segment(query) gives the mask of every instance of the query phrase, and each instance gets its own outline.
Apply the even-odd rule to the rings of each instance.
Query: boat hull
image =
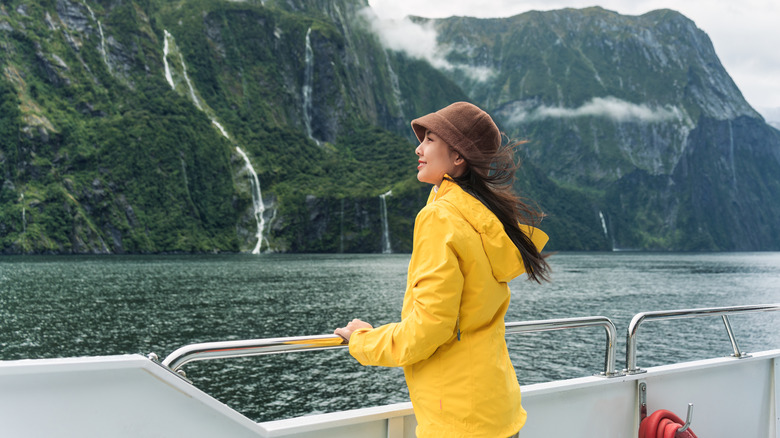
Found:
[[[411,403],[404,403],[259,423],[255,423],[187,382],[164,367],[139,355],[6,361],[0,363],[0,432],[7,437],[79,437],[88,436],[137,437],[141,436],[238,437],[398,438],[414,436],[415,421]],[[524,438],[556,436],[625,438],[637,435],[640,417],[638,388],[640,383],[646,383],[648,413],[665,408],[684,418],[688,402],[695,405],[695,414],[691,428],[699,436],[778,437],[780,420],[777,408],[780,397],[776,381],[780,364],[780,350],[769,350],[741,359],[726,357],[648,368],[645,373],[608,378],[595,376],[523,386],[523,404],[530,416],[521,434]]]

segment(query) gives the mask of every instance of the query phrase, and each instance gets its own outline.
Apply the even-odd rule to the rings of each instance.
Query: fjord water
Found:
[[[0,258],[0,360],[103,355],[156,352],[162,359],[177,348],[190,343],[270,337],[326,334],[356,316],[378,325],[399,319],[409,254],[345,255],[275,255],[119,256],[8,256]],[[610,317],[618,327],[618,369],[624,366],[625,330],[632,316],[643,311],[774,303],[780,302],[780,253],[723,253],[701,254],[651,253],[559,253],[550,258],[553,282],[540,286],[521,279],[511,282],[512,300],[506,321],[514,321],[600,315]],[[314,413],[408,401],[401,370],[358,366],[345,349],[334,350],[192,363],[184,367],[195,385],[254,420],[261,421]],[[601,327],[508,336],[507,341],[521,385],[589,375],[603,371],[605,335]],[[640,328],[637,364],[641,367],[731,354],[731,348],[720,317],[647,322]],[[780,312],[731,316],[731,322],[743,352],[780,347]]]

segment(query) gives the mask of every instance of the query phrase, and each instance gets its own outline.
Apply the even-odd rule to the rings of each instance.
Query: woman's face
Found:
[[[419,181],[436,185],[438,187],[441,183],[445,174],[455,177],[459,176],[465,169],[465,162],[458,152],[454,151],[451,147],[435,134],[430,131],[426,131],[425,137],[415,151],[418,156],[418,173],[417,177]]]

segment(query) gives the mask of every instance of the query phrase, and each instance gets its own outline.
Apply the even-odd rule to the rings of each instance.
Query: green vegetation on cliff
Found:
[[[778,248],[780,134],[757,119],[719,63],[709,40],[686,17],[666,9],[631,18],[598,8],[529,13],[505,19],[454,18],[432,22],[453,69],[442,71],[408,54],[384,49],[363,10],[366,0],[277,0],[236,2],[223,0],[130,0],[121,2],[8,0],[0,8],[0,253],[81,253],[247,251],[257,244],[257,218],[252,176],[240,151],[245,152],[262,190],[263,251],[381,252],[381,194],[386,194],[391,246],[396,251],[410,250],[414,216],[425,201],[429,187],[416,182],[414,146],[409,120],[459,100],[470,100],[486,108],[510,136],[529,140],[520,153],[526,163],[518,175],[517,189],[548,213],[543,227],[552,237],[549,249],[606,250],[611,248],[705,250]],[[467,74],[469,68],[489,73],[481,78]]]

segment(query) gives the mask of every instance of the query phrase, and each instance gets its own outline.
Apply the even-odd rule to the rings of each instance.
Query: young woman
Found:
[[[401,321],[375,328],[357,318],[334,332],[349,342],[350,354],[363,365],[403,367],[418,426],[417,437],[508,437],[518,432],[525,422],[526,413],[521,404],[520,388],[506,347],[504,318],[510,299],[509,281],[525,272],[530,280],[547,281],[549,268],[540,252],[548,238],[543,232],[532,227],[542,216],[513,194],[511,185],[516,168],[512,145],[502,145],[501,133],[489,115],[470,103],[458,102],[411,122],[420,144],[415,151],[418,156],[418,180],[434,185],[425,207],[418,214],[415,222],[413,250],[409,267]]]

